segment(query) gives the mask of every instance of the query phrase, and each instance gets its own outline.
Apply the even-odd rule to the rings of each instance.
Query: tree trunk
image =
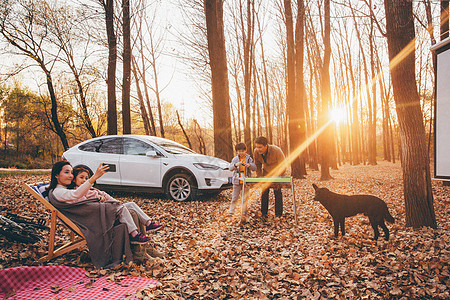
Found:
[[[375,52],[374,45],[374,25],[371,21],[370,26],[369,42],[370,56],[370,60],[371,72],[372,78],[370,82],[372,89],[372,96],[371,94],[372,103],[371,107],[373,112],[369,116],[370,123],[369,134],[369,146],[368,144],[369,154],[368,161],[370,165],[376,165],[377,163],[376,133],[376,125],[377,105],[376,98],[377,100],[376,91],[376,84],[375,63],[374,50]],[[369,3],[372,7],[372,1],[370,0]]]
[[[291,4],[291,0],[284,0],[284,11],[286,31],[286,61],[287,77],[286,84],[287,82],[286,93],[286,104],[287,114],[289,119],[288,124],[289,132],[290,150],[294,151],[297,143],[296,138],[298,139],[298,135],[293,134],[297,131],[293,128],[296,122],[295,113],[298,109],[295,104],[295,50],[294,41],[293,20]],[[292,170],[293,174],[296,168],[295,172],[298,173],[298,161],[294,160],[292,163]]]
[[[141,115],[143,119],[145,134],[148,135],[151,133],[150,126],[150,124],[147,111],[145,107],[144,101],[141,89],[140,87],[138,74],[136,64],[134,57],[132,57],[132,68],[133,74],[135,78],[135,82],[137,91],[138,98],[140,106]]]
[[[331,56],[331,50],[330,33],[331,29],[330,10],[330,0],[324,0],[324,54],[322,69],[321,86],[321,103],[320,122],[319,126],[326,126],[326,127],[319,137],[321,174],[320,180],[327,180],[332,179],[329,170],[330,162],[332,151],[331,146],[332,130],[331,132],[332,127],[327,126],[327,119],[331,100],[331,92],[329,68]]]
[[[107,131],[108,135],[113,135],[117,134],[117,118],[116,83],[116,74],[117,52],[117,42],[115,33],[114,28],[114,0],[106,0],[105,7],[104,6],[105,12],[106,26],[108,45],[108,59],[107,82],[108,109],[107,114]]]
[[[93,127],[87,108],[86,98],[80,78],[80,76],[76,70],[74,66],[73,65],[72,72],[73,72],[78,89],[78,93],[80,97],[80,101],[82,112],[83,117],[83,121],[86,127],[92,138],[96,137],[96,133]]]
[[[241,124],[243,127],[245,122],[244,119],[244,113],[242,99],[239,86],[237,84],[236,88],[238,92],[237,93],[237,99],[238,105],[237,109],[238,113],[238,136],[237,140],[238,142],[242,142],[242,136],[243,134],[241,128]],[[237,82],[237,77],[236,79],[236,84]]]
[[[395,150],[394,135],[392,127],[392,121],[389,115],[388,121],[390,136],[391,151],[392,155],[392,162],[394,163],[396,162],[395,157]]]
[[[297,0],[297,18],[295,32],[295,46],[296,90],[296,100],[298,103],[298,123],[299,145],[303,149],[299,157],[299,178],[307,175],[305,163],[306,165],[306,129],[305,108],[304,108],[306,99],[305,97],[304,74],[303,70],[304,66],[304,25],[305,11],[304,0]]]
[[[123,134],[131,134],[131,123],[130,100],[130,88],[131,66],[131,46],[130,23],[130,0],[122,0],[123,20],[123,48],[123,74],[122,97],[122,118]]]
[[[146,74],[145,69],[146,71],[145,61],[143,52],[141,52],[141,54],[142,72],[141,70],[140,72],[138,68],[136,68],[139,72],[140,75],[143,82],[145,97],[148,110],[149,119],[151,127],[150,128],[150,135],[155,136],[157,136],[156,132],[155,119],[154,121],[153,111],[151,105],[149,93],[145,75]],[[141,51],[143,51],[143,38],[141,33],[140,36]]]
[[[4,133],[4,137],[5,137],[3,146],[4,152],[4,153],[5,159],[7,154],[6,155],[8,141],[7,137],[8,133],[8,122],[5,121]]]
[[[178,110],[176,110],[176,112],[178,123],[185,137],[187,142],[190,149],[192,149],[192,145],[190,141],[189,137],[186,132],[183,126],[179,115]]]
[[[361,150],[359,141],[360,131],[360,123],[358,115],[358,102],[356,96],[356,81],[352,66],[351,54],[349,54],[349,73],[351,81],[352,87],[351,100],[352,98],[351,105],[351,112],[352,118],[351,129],[352,161],[352,165],[357,165],[361,163]],[[350,46],[347,42],[347,48],[350,52]]]
[[[384,155],[384,159],[390,162],[395,154],[391,150],[390,125],[389,127],[390,114],[388,94],[386,91],[384,76],[381,70],[381,63],[379,58],[377,54],[377,73],[380,74],[379,83],[380,92],[381,96],[382,111],[383,119],[382,117],[383,129],[383,141]],[[395,162],[395,157],[394,160]]]
[[[428,27],[426,28],[429,33],[431,42],[431,46],[436,44],[436,40],[434,36],[434,29],[432,13],[430,0],[425,0],[424,3],[426,14]],[[430,111],[429,136],[428,134],[428,144],[427,148],[430,153],[431,145],[431,141],[433,133],[434,116],[435,98],[435,90],[433,89]],[[436,54],[433,50],[432,55],[433,70],[436,70],[436,66],[437,60]]]
[[[233,129],[234,129],[234,135],[233,144],[236,145],[234,144],[238,143],[238,135],[239,135],[238,131],[238,127],[237,124],[240,123],[236,121],[238,120],[235,114],[235,110],[234,109],[233,104],[230,105],[232,105],[230,110]]]
[[[64,132],[58,119],[57,110],[57,105],[58,107],[56,96],[54,89],[51,75],[49,71],[46,71],[47,86],[49,91],[50,96],[52,105],[51,110],[51,118],[56,134],[59,136],[63,146],[64,150],[68,150],[69,146],[65,132]]]
[[[306,101],[306,110],[307,122],[308,126],[307,135],[308,139],[310,139],[316,131],[313,103],[314,87],[319,85],[314,85],[314,79],[316,78],[317,72],[315,69],[312,59],[313,54],[312,56],[311,52],[310,47],[307,47],[307,54],[309,69],[310,69],[309,88],[310,102]],[[313,140],[308,146],[308,163],[310,168],[317,171],[319,170],[318,163],[318,152],[317,146],[318,140]],[[306,41],[310,40],[307,37],[305,40]]]
[[[302,174],[299,148],[301,145],[301,133],[300,122],[302,118],[300,108],[300,98],[299,100],[300,92],[296,94],[296,61],[294,37],[293,20],[291,2],[290,0],[284,0],[284,12],[286,25],[287,51],[286,55],[287,73],[287,89],[286,106],[288,118],[289,138],[289,147],[291,159],[292,176],[295,178],[304,178]],[[297,42],[302,43],[302,40]]]
[[[441,1],[441,7],[440,22],[441,24],[440,29],[441,41],[446,38],[449,37],[449,2],[447,1]]]
[[[194,119],[194,131],[196,135],[199,142],[199,153],[202,154],[206,154],[206,146],[203,137],[202,130],[200,126],[197,121],[197,120]],[[198,132],[197,130],[198,128]]]
[[[154,44],[154,39],[153,34],[150,30],[150,47],[151,65],[153,70],[153,74],[155,86],[153,90],[154,91],[157,102],[158,115],[159,119],[160,131],[161,137],[165,138],[165,132],[163,122],[162,110],[161,101],[161,92],[159,86],[158,76],[157,61],[157,57],[155,52],[157,51]]]
[[[214,126],[214,148],[215,156],[231,162],[233,155],[232,140],[231,121],[229,99],[229,90],[227,64],[224,32],[223,13],[223,0],[204,0],[207,31],[208,49],[210,62],[212,81],[213,122]]]
[[[241,102],[242,104],[241,93],[238,77],[237,71],[236,68],[232,75],[235,83],[236,95],[237,109],[236,107],[237,116],[233,118],[235,125],[234,124],[235,131],[235,135],[236,143],[241,142]]]
[[[363,41],[360,33],[359,26],[355,12],[350,1],[350,6],[352,13],[352,17],[354,22],[354,26],[356,34],[358,41],[360,51],[360,55],[364,69],[365,91],[366,91],[368,112],[368,118],[367,151],[367,158],[368,164],[372,165],[376,165],[376,155],[373,151],[377,150],[372,147],[374,137],[372,135],[375,129],[372,116],[377,112],[373,112],[372,97],[375,96],[370,94],[371,87],[373,87],[373,79],[369,81],[369,72],[365,54],[364,49]],[[373,44],[372,46],[372,27],[369,32],[369,50],[372,59]],[[361,112],[363,106],[361,104]],[[366,145],[363,142],[362,145]]]
[[[255,127],[256,134],[254,134],[255,138],[257,136],[261,136],[262,134],[262,128],[260,103],[258,95],[258,91],[260,91],[260,89],[258,89],[258,84],[260,80],[259,78],[259,74],[257,72],[255,57],[253,54],[253,62],[254,66],[253,71],[254,75],[253,76],[254,80],[253,83],[254,89],[253,87],[254,100],[255,106],[254,104],[255,114],[254,122],[256,123],[254,127]],[[261,100],[263,97],[262,92],[261,94]]]
[[[251,86],[253,61],[252,57],[253,53],[253,34],[254,28],[252,9],[252,0],[247,0],[247,31],[245,32],[243,20],[242,7],[242,3],[240,3],[242,26],[243,49],[244,53],[244,92],[245,114],[244,137],[244,142],[248,149],[252,149],[251,126],[251,105],[250,101],[251,91]]]
[[[415,72],[415,51],[414,47],[415,35],[412,2],[400,0],[385,0],[387,38],[390,63],[390,70],[401,136],[402,160],[406,218],[406,226],[411,226],[415,228],[423,226],[437,227],[434,211],[429,159],[426,144],[425,131],[420,103],[416,85]]]
[[[265,136],[268,137],[268,130],[267,126],[268,122],[267,105],[267,101],[266,92],[265,88],[261,82],[262,80],[260,75],[256,71],[256,67],[255,69],[255,81],[257,82],[258,90],[260,91],[261,99],[261,107],[258,102],[258,104],[257,108],[259,113],[258,114],[258,136],[259,136],[263,135],[263,131],[262,126],[263,122],[261,121],[264,120],[265,132]],[[261,117],[261,113],[263,114]]]
[[[391,157],[389,133],[389,125],[388,121],[389,117],[389,108],[387,99],[384,87],[383,82],[380,78],[379,82],[381,98],[382,110],[382,116],[383,144],[384,158],[385,160],[390,162],[391,161]],[[379,69],[378,72],[380,72]]]
[[[58,45],[65,54],[67,59],[66,58],[66,62],[71,71],[74,76],[75,81],[77,85],[78,94],[80,98],[79,104],[80,104],[82,112],[82,120],[85,126],[92,138],[97,136],[95,129],[93,127],[91,119],[89,115],[87,106],[85,90],[84,89],[81,80],[81,68],[78,72],[73,54],[73,51],[71,51],[71,45],[63,38],[62,34],[60,34],[58,29],[58,40],[60,41]]]
[[[252,114],[251,117],[252,127],[251,125],[252,131],[252,136],[255,138],[257,135],[257,127],[256,123],[257,115],[257,106],[258,100],[257,96],[255,70],[255,66],[253,58],[253,53],[252,55],[252,59],[251,64],[252,64],[253,82],[253,101],[251,101]],[[247,149],[253,149],[251,147]]]
[[[270,101],[269,86],[268,73],[267,69],[265,56],[264,45],[262,37],[262,29],[259,20],[258,15],[255,16],[258,22],[258,28],[260,40],[261,48],[261,61],[263,69],[264,81],[264,90],[265,100],[263,104],[264,113],[266,130],[266,136],[269,142],[272,143],[272,136],[273,138],[272,129],[272,125],[271,110]],[[260,89],[263,90],[263,88]]]
[[[143,25],[144,20],[147,18],[145,12],[145,3],[141,2],[138,9],[139,13],[136,13],[138,25],[137,26],[137,41],[133,44],[137,46],[139,41],[139,53],[141,61],[142,67],[142,72],[139,68],[138,62],[135,56],[132,56],[133,73],[136,79],[136,86],[140,88],[139,82],[142,78],[145,96],[145,102],[142,96],[142,104],[141,112],[143,113],[144,123],[145,127],[148,127],[148,134],[156,137],[156,128],[151,105],[149,97],[148,86],[146,80],[146,67],[144,53],[144,48]]]

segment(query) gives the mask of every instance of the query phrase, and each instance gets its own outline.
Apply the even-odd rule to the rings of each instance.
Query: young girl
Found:
[[[97,198],[101,202],[113,203],[119,205],[119,221],[127,225],[130,234],[133,237],[139,234],[138,230],[128,210],[134,210],[142,223],[145,224],[147,233],[161,229],[164,225],[157,224],[151,221],[150,218],[136,203],[132,202],[121,203],[121,201],[115,199],[105,192],[92,187],[87,192],[85,196],[81,197],[78,201]],[[92,175],[89,169],[84,166],[75,166],[73,169],[73,179],[72,184],[68,187],[76,189],[83,185]],[[131,242],[133,244],[133,238]]]

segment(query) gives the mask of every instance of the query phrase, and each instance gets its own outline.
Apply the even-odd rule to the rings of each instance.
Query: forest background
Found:
[[[2,0],[0,27],[3,39],[2,57],[8,66],[1,89],[3,166],[35,167],[40,159],[45,164],[58,160],[62,152],[82,140],[105,134],[146,134],[166,137],[185,144],[201,153],[213,155],[231,161],[234,143],[244,141],[251,150],[254,137],[264,135],[284,150],[294,178],[305,178],[307,166],[321,171],[321,180],[331,179],[329,169],[348,162],[354,165],[363,163],[376,164],[379,157],[391,162],[401,158],[408,226],[436,226],[431,186],[430,157],[434,77],[434,60],[429,46],[448,36],[448,1],[353,0],[293,1],[255,1],[192,0],[175,2],[132,0],[51,1],[37,0]],[[181,118],[179,105],[163,90],[180,89],[161,79],[163,60],[183,61],[183,69],[198,89],[201,98],[193,118]],[[162,22],[158,15],[163,9],[174,22]],[[197,119],[206,110],[210,123],[200,124]],[[31,78],[36,81],[37,91],[27,85]]]
[[[116,41],[115,91],[117,104],[116,131],[155,135],[169,138],[191,147],[198,152],[214,155],[213,111],[205,11],[203,1],[111,1],[107,0],[75,1],[2,0],[2,38],[1,135],[2,146],[1,165],[5,167],[33,167],[48,166],[60,157],[64,149],[89,138],[115,132],[108,129],[108,111],[111,115],[108,84],[111,58],[111,37]],[[301,12],[297,9],[301,1],[293,3],[292,17],[298,40],[299,26],[303,26],[303,116],[302,133],[311,138],[320,126],[323,71],[326,58],[325,50],[330,51],[329,66],[331,94],[328,117],[334,120],[332,167],[348,162],[352,164],[366,163],[375,164],[377,158],[396,162],[400,157],[400,136],[389,70],[384,7],[382,1],[331,1],[330,8],[329,49],[325,49],[326,37],[324,1],[308,1]],[[255,136],[264,135],[289,153],[289,112],[287,108],[289,51],[288,40],[285,4],[281,1],[241,1],[223,2],[223,19],[228,71],[232,139],[228,144],[244,141],[250,146]],[[412,1],[416,35],[415,56],[417,87],[427,136],[431,131],[434,78],[431,48],[439,31],[441,4],[435,1]],[[319,160],[317,144],[313,141],[306,150],[308,166],[317,169]],[[131,53],[127,53],[126,23],[128,18]],[[123,116],[129,114],[131,129],[124,129]],[[54,106],[59,127],[55,125],[52,110]],[[183,93],[193,97],[181,100]],[[124,61],[128,61],[131,68],[127,71]],[[53,90],[49,92],[49,76]],[[298,16],[303,13],[303,25]]]

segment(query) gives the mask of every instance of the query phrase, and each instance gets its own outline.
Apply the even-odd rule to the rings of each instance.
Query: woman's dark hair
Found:
[[[260,145],[266,146],[268,143],[268,141],[266,137],[262,136],[259,137],[258,136],[255,140],[256,145],[257,144],[262,144]]]
[[[57,162],[53,165],[51,173],[51,179],[49,187],[46,189],[50,190],[54,189],[57,186],[58,182],[56,176],[59,175],[65,165],[70,165],[70,163],[66,161],[60,161],[58,162]]]
[[[90,178],[93,174],[90,168],[84,165],[78,165],[74,167],[72,172],[73,174],[73,179],[71,184],[66,188],[70,189],[74,189],[76,186],[75,182],[76,178],[80,173],[85,172],[87,173]]]
[[[235,149],[236,151],[241,150],[247,150],[246,144],[244,143],[239,143],[235,145]]]

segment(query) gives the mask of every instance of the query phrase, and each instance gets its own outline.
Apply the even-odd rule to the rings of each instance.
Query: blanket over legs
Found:
[[[48,196],[50,203],[58,209],[79,227],[86,239],[87,245],[89,249],[89,253],[93,263],[98,268],[108,268],[120,263],[124,259],[125,264],[132,260],[132,254],[130,246],[129,235],[126,225],[120,223],[116,224],[117,216],[120,207],[119,203],[101,202],[97,199],[90,199],[74,203],[68,203],[57,200],[53,195],[51,190]]]

